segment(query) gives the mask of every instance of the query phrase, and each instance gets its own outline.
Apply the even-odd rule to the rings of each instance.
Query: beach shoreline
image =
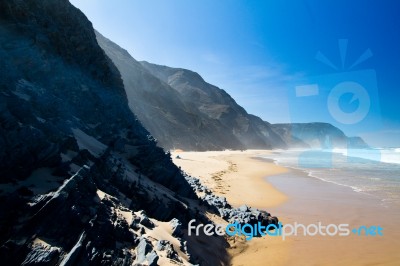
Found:
[[[187,173],[197,177],[217,195],[226,197],[229,203],[235,207],[245,204],[254,208],[266,210],[274,216],[278,216],[283,223],[324,224],[348,224],[352,226],[382,226],[384,230],[384,236],[373,237],[369,236],[306,236],[302,235],[290,237],[283,241],[281,238],[268,236],[241,243],[235,243],[228,251],[231,256],[231,265],[263,265],[267,262],[272,265],[359,265],[374,264],[397,265],[400,260],[400,256],[397,251],[400,246],[400,236],[397,229],[396,221],[400,220],[400,214],[398,210],[385,207],[374,197],[355,192],[350,188],[322,181],[316,178],[308,176],[304,172],[280,166],[271,160],[260,158],[261,155],[270,154],[271,151],[254,151],[188,152],[172,153],[174,163],[181,167]],[[178,154],[180,159],[175,158]]]

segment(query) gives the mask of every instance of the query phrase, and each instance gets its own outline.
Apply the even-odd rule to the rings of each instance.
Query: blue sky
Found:
[[[400,2],[395,1],[222,1],[148,0],[144,1],[126,0],[113,1],[99,0],[73,0],[72,3],[83,11],[101,33],[129,51],[134,58],[168,66],[185,68],[198,72],[207,81],[225,90],[250,113],[257,115],[271,123],[325,121],[333,123],[350,135],[361,135],[371,144],[377,146],[400,146],[400,112],[399,108],[400,82]],[[361,84],[368,93],[370,109],[364,120],[351,124],[343,124],[327,109],[327,98],[335,85],[348,80]],[[338,99],[338,103],[345,112],[351,113],[367,101],[362,98],[353,100],[351,93]],[[292,97],[297,85],[319,84],[319,94],[309,98]],[[318,52],[322,53],[337,69],[315,59]],[[347,40],[346,50],[342,44],[344,67],[342,63],[338,40]],[[365,52],[366,60],[350,69],[349,68]]]

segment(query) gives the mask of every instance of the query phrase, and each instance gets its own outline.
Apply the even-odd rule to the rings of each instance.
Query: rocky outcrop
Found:
[[[278,218],[263,210],[261,210],[244,205],[237,208],[233,208],[227,201],[225,197],[218,196],[212,193],[210,189],[209,189],[201,183],[199,179],[189,176],[185,176],[189,183],[201,198],[208,207],[214,210],[224,219],[230,223],[249,224],[256,224],[260,221],[264,227],[270,224],[278,225]]]

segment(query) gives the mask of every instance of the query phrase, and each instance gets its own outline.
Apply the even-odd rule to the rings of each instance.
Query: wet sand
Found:
[[[326,182],[310,177],[299,171],[292,171],[287,174],[265,178],[279,190],[290,196],[290,200],[286,203],[274,208],[269,209],[273,214],[278,216],[284,222],[293,224],[295,222],[306,224],[316,224],[320,221],[323,225],[336,224],[349,224],[349,230],[361,227],[382,226],[383,236],[365,235],[365,230],[361,230],[361,236],[353,233],[348,236],[301,236],[289,238],[295,242],[290,248],[290,252],[287,261],[287,265],[400,265],[400,231],[398,227],[400,220],[400,211],[397,206],[385,204],[373,196],[356,192],[349,188]]]

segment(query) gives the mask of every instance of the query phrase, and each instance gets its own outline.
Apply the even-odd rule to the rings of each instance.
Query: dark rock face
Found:
[[[227,149],[268,148],[286,147],[282,140],[271,128],[270,124],[255,116],[250,115],[241,107],[224,91],[204,81],[198,74],[188,70],[171,68],[152,64],[145,62],[138,62],[130,56],[128,52],[96,32],[99,44],[121,72],[128,98],[130,107],[146,127],[165,149],[181,148],[187,150],[216,150]]]
[[[325,149],[334,148],[367,148],[368,146],[360,137],[348,137],[339,129],[328,123],[319,123],[303,123],[281,124],[274,124],[272,125],[275,131],[282,136],[286,143],[288,143],[289,147],[304,148],[327,148]]]
[[[158,147],[154,139],[129,109],[124,87],[119,72],[98,45],[92,25],[81,12],[64,0],[37,0],[27,1],[0,1],[0,237],[0,261],[5,265],[130,265],[137,262],[136,251],[141,235],[155,225],[151,219],[167,221],[175,218],[184,223],[198,214],[191,210],[187,202],[198,199],[182,173],[173,163],[168,153]],[[146,218],[142,215],[134,230],[121,213],[135,217],[140,210],[146,211]],[[146,255],[147,263],[155,265],[159,256],[155,250]]]
[[[156,249],[160,251],[166,251],[167,255],[166,257],[171,259],[175,259],[175,260],[179,259],[176,251],[175,251],[173,246],[169,241],[165,240],[161,240],[157,242]]]
[[[105,204],[99,204],[100,201],[96,194],[96,187],[90,173],[88,168],[84,168],[69,179],[56,191],[39,198],[36,202],[26,204],[24,208],[20,206],[10,205],[16,209],[25,213],[24,220],[19,222],[15,221],[17,226],[10,228],[11,233],[7,240],[2,238],[2,245],[0,249],[0,255],[7,265],[17,265],[23,262],[27,265],[34,265],[42,261],[44,265],[50,265],[51,260],[60,263],[61,257],[61,253],[70,250],[70,253],[65,257],[64,262],[68,261],[72,262],[77,260],[78,252],[83,249],[89,239],[93,241],[91,248],[107,247],[110,248],[114,245],[115,241],[110,241],[113,237],[113,227],[106,212],[111,212],[111,208]],[[89,258],[80,257],[80,259],[87,261]],[[97,238],[91,238],[101,232]],[[98,252],[98,256],[103,255]],[[86,206],[92,206],[88,209]]]
[[[11,39],[2,46],[13,48],[13,44],[17,44],[18,48],[22,50],[26,50],[27,46],[35,46],[43,52],[45,51],[60,56],[65,62],[78,67],[83,71],[88,73],[94,78],[104,84],[114,86],[114,90],[118,89],[119,93],[123,93],[123,86],[117,70],[113,65],[109,64],[109,59],[105,57],[103,52],[96,42],[96,38],[91,23],[84,14],[65,0],[24,1],[14,0],[0,2],[0,12],[3,24],[6,24],[16,32],[27,37],[24,41],[17,43],[16,39]],[[21,66],[25,63],[33,63],[25,67],[31,70],[24,73],[33,77],[40,75],[46,76],[53,66],[51,63],[38,68],[34,68],[34,58],[27,57],[25,60],[20,60],[16,66]],[[42,58],[49,59],[46,55],[42,54]]]
[[[142,173],[172,189],[186,191],[186,196],[194,195],[181,174],[161,148],[156,147],[154,140],[135,117],[127,106],[127,102],[122,83],[114,67],[97,44],[93,30],[90,23],[81,12],[65,1],[13,1],[1,2],[3,6],[1,10],[3,18],[0,25],[1,49],[0,47],[2,77],[0,81],[1,131],[0,173],[2,181],[25,177],[36,167],[51,167],[63,172],[59,167],[64,167],[61,156],[69,151],[79,153],[71,161],[81,162],[96,157],[90,146],[95,145],[125,153],[127,157]],[[97,142],[85,144],[90,153],[80,152],[79,142],[91,142],[93,137]],[[81,53],[78,43],[88,47],[85,53]],[[79,137],[72,129],[79,129],[78,135],[85,135]],[[39,44],[35,44],[35,38],[41,40]],[[61,48],[55,44],[62,43]],[[80,137],[87,139],[76,140]]]

